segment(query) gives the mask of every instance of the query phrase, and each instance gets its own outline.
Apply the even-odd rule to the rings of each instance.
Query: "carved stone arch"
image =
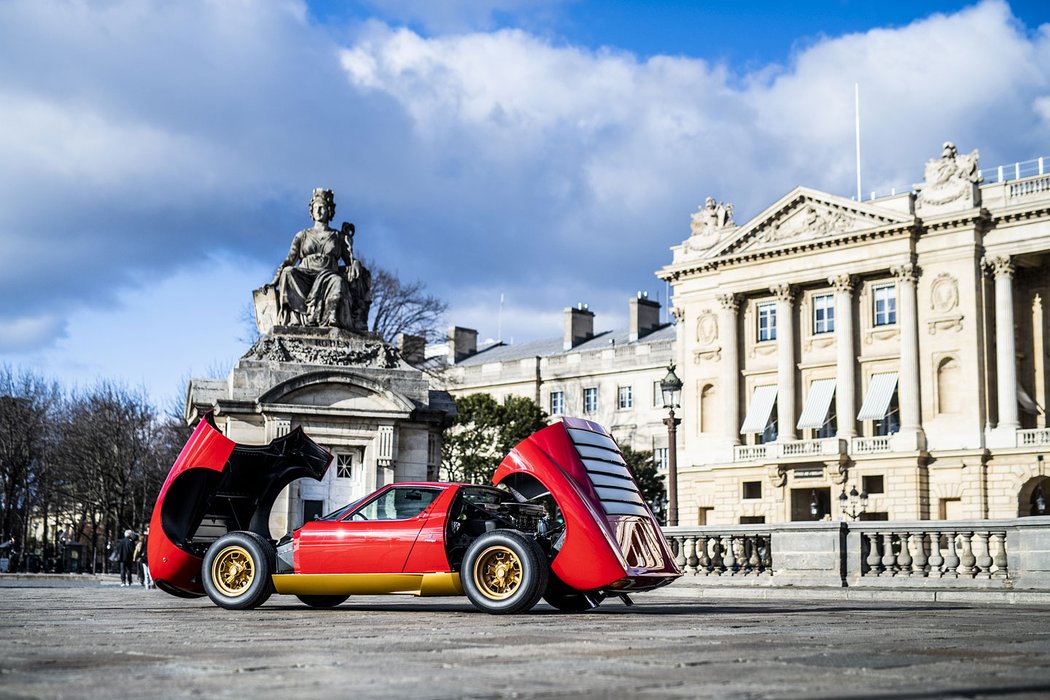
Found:
[[[409,414],[416,408],[413,402],[402,394],[391,390],[382,383],[373,379],[348,370],[338,369],[329,369],[304,373],[276,384],[261,395],[258,400],[259,404],[276,404],[313,403],[302,399],[312,394],[320,398],[323,394],[330,407],[332,398],[343,394],[346,398],[346,402],[352,404],[354,398],[366,398],[377,404],[376,408],[400,414]]]
[[[961,411],[962,393],[962,368],[959,359],[954,355],[949,354],[938,359],[935,367],[936,405],[935,410],[938,415],[958,413]]]
[[[1048,502],[1042,515],[1050,514],[1050,476],[1042,475],[1034,475],[1022,484],[1018,491],[1018,517],[1023,517],[1039,515],[1036,508],[1037,493],[1041,491],[1044,501]]]

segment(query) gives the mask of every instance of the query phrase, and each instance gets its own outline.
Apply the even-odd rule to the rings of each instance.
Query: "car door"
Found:
[[[431,511],[431,507],[443,491],[440,487],[428,486],[392,485],[380,491],[338,521],[315,521],[305,524],[299,533],[298,572],[307,574],[401,573],[416,540]]]

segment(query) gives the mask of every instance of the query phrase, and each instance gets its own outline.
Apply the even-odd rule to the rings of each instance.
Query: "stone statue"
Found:
[[[735,227],[733,219],[733,204],[718,202],[713,198],[709,196],[701,207],[691,217],[691,238],[686,242],[688,250],[701,251],[709,249],[717,243],[724,230]]]
[[[980,181],[978,166],[978,150],[966,155],[960,155],[955,145],[951,142],[944,142],[941,157],[927,161],[924,168],[924,183],[915,187],[919,192],[918,205],[940,205],[947,204],[966,197]]]
[[[278,268],[273,279],[263,290],[276,289],[276,321],[279,325],[341,328],[352,331],[365,331],[371,298],[371,274],[353,254],[354,225],[345,221],[339,231],[328,226],[335,214],[334,194],[331,190],[316,188],[310,202],[310,212],[315,225],[296,234],[286,258]]]

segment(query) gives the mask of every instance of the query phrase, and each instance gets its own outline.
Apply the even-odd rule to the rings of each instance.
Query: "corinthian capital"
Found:
[[[911,263],[901,265],[890,268],[891,274],[895,277],[898,282],[914,284],[917,280],[919,275],[919,268]]]
[[[770,286],[770,292],[773,293],[778,301],[792,301],[794,295],[794,291],[791,285],[787,283],[782,283]]]
[[[833,287],[836,292],[843,292],[847,294],[851,294],[854,286],[854,281],[853,276],[846,274],[829,276],[828,283]]]
[[[722,308],[728,311],[734,312],[738,309],[739,303],[738,297],[732,293],[719,294],[717,298]]]
[[[1012,277],[1014,270],[1014,265],[1010,256],[985,256],[981,262],[982,269],[987,273],[991,273],[995,277],[1005,276]]]

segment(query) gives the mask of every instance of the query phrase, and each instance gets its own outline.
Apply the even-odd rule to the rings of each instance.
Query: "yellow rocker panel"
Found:
[[[299,595],[359,595],[404,594],[420,596],[441,596],[464,595],[459,573],[445,572],[418,574],[273,574],[272,579],[276,593]]]

